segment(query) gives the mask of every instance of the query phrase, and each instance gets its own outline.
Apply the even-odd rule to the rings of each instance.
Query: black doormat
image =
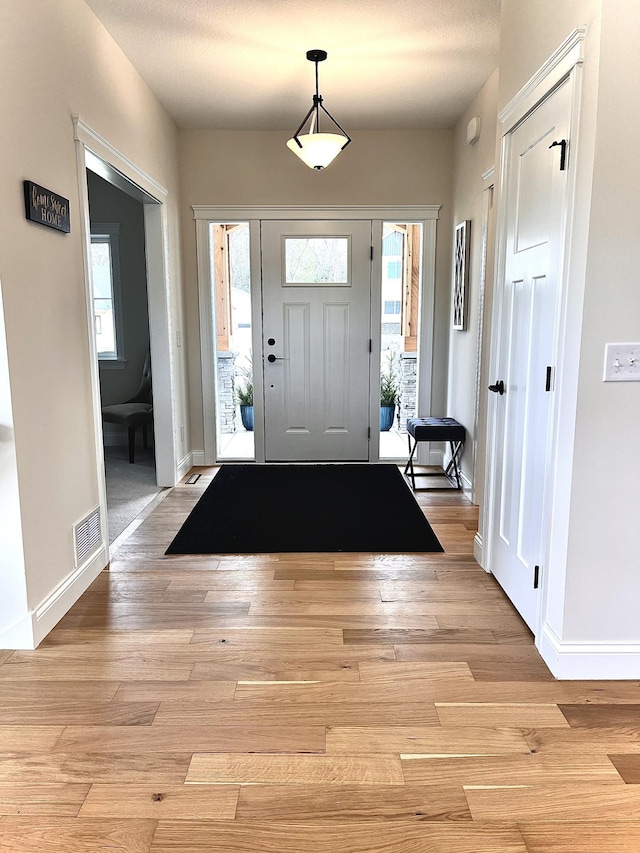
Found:
[[[443,549],[398,468],[389,464],[376,465],[331,464],[323,465],[224,465],[192,511],[167,550],[166,554],[246,554],[292,552],[350,552],[383,553],[441,552]]]

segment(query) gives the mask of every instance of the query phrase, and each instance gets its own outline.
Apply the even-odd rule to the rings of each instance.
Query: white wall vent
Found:
[[[96,507],[90,514],[73,526],[75,554],[75,561],[76,567],[82,566],[87,560],[102,544],[100,507]]]

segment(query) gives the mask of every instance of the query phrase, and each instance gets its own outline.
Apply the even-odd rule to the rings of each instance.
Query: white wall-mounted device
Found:
[[[479,139],[481,128],[481,119],[479,116],[475,116],[467,123],[467,143],[470,145],[475,143]]]
[[[607,343],[605,347],[604,381],[640,381],[640,343]]]

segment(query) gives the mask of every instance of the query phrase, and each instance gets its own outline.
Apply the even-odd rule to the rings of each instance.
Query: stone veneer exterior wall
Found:
[[[234,374],[235,370],[235,356],[233,352],[224,351],[217,353],[217,371],[218,393],[217,398],[220,432],[224,434],[236,433],[236,415],[235,382]]]
[[[406,432],[406,427],[407,419],[416,416],[417,394],[417,352],[403,352],[401,355],[401,391],[400,422],[399,426],[401,432]]]

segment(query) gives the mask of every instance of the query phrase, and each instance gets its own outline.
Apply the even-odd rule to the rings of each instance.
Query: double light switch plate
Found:
[[[640,343],[608,343],[605,347],[604,381],[640,381]]]

